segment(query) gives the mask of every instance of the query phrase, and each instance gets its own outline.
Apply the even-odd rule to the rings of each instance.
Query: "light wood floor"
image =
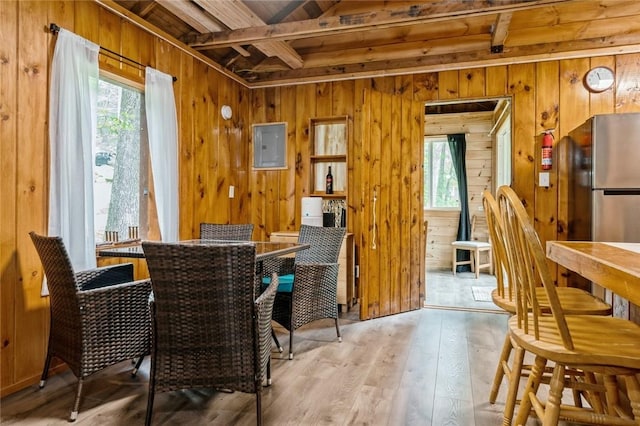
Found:
[[[470,272],[460,272],[454,277],[451,270],[428,270],[426,278],[426,296],[425,305],[431,307],[449,307],[464,308],[482,310],[494,310],[497,312],[503,312],[490,301],[477,301],[473,299],[472,290],[473,286],[485,287],[493,289],[496,285],[496,280],[495,276],[482,272],[476,280],[475,274]]]
[[[507,316],[499,313],[430,308],[368,321],[357,321],[357,307],[341,315],[342,343],[337,342],[332,320],[319,321],[296,331],[295,359],[290,361],[274,350],[272,357],[273,386],[263,389],[263,418],[266,425],[500,425],[504,398],[504,384],[497,405],[488,405],[487,398],[505,331]],[[130,378],[130,362],[119,364],[94,375],[86,383],[77,424],[106,425],[143,424],[147,400],[148,358],[137,377]],[[157,394],[154,407],[154,425],[186,425],[255,425],[255,395],[239,393],[229,394],[206,390]],[[45,388],[40,391],[36,385],[0,400],[1,424],[6,425],[65,425],[73,401],[76,379],[69,371],[50,378]],[[275,327],[284,347],[289,343],[283,328]]]

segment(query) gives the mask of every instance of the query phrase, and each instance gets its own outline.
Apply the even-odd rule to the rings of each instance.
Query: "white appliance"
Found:
[[[313,226],[323,226],[323,219],[322,198],[318,197],[303,197],[301,205],[301,224]]]

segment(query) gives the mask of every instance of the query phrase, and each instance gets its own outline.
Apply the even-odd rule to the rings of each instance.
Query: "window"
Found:
[[[101,77],[99,83],[97,121],[97,136],[94,146],[94,204],[96,241],[119,240],[136,237],[145,237],[148,222],[146,196],[148,185],[148,144],[145,126],[146,122],[143,92],[132,87]]]
[[[453,164],[451,153],[445,136],[439,137],[426,137],[424,147],[424,204],[425,208],[459,208],[460,204],[457,178]]]

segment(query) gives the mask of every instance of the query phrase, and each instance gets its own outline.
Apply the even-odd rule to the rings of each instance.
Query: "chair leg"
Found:
[[[603,392],[595,390],[597,391],[585,391],[579,395],[582,395],[584,392],[585,397],[595,412],[600,414],[605,412],[604,407],[606,396],[607,395],[603,395]],[[595,374],[592,372],[588,372],[584,371],[584,379],[585,383],[592,384],[597,384],[597,380]],[[580,403],[582,402],[580,399]]]
[[[472,270],[473,270],[475,274],[475,278],[478,279],[479,277],[480,254],[480,250],[475,250],[473,255],[474,259]]]
[[[564,387],[565,367],[561,364],[556,364],[554,370],[553,375],[551,379],[548,397],[547,401],[545,405],[543,421],[543,426],[553,426],[558,424],[562,394]]]
[[[627,393],[631,403],[632,411],[634,418],[637,423],[640,418],[640,384],[638,380],[638,376],[635,374],[631,374],[626,376]]]
[[[53,358],[51,356],[48,351],[47,354],[44,365],[40,383],[39,384],[39,388],[41,388],[42,389],[45,385],[47,379],[50,366],[51,358]]]
[[[528,379],[525,387],[520,405],[516,419],[516,425],[525,425],[530,413],[532,405],[530,397],[531,394],[536,394],[540,384],[545,368],[547,361],[544,357],[536,356],[534,363],[531,368],[531,372]]]
[[[280,353],[284,352],[283,351],[283,349],[281,345],[278,340],[274,330],[272,329],[271,331],[272,337],[277,348]]]
[[[138,371],[144,359],[144,355],[141,355],[137,361],[131,373],[131,376],[134,377],[136,376]]]
[[[605,388],[607,408],[608,413],[616,413],[616,408],[620,404],[619,396],[619,389],[617,380],[617,376],[608,375],[604,375],[603,380]]]
[[[452,263],[452,271],[454,276],[456,275],[457,263],[457,248],[454,248],[453,250]]]
[[[270,357],[267,363],[267,368],[266,372],[267,380],[267,386],[271,386],[272,382],[271,375],[271,366]]]
[[[78,384],[75,399],[73,408],[71,412],[69,420],[70,422],[74,422],[77,418],[79,412],[79,408],[81,395],[83,384],[83,380],[84,379],[80,378],[78,380]]]
[[[496,370],[492,386],[490,393],[489,402],[491,404],[495,404],[499,390],[501,384],[505,373],[504,370],[503,362],[508,362],[512,350],[512,346],[509,334],[507,331],[501,352],[501,354]]]
[[[338,340],[340,342],[342,342],[342,339],[340,331],[338,322],[338,318],[336,316],[335,320],[335,324]]]
[[[262,424],[262,420],[261,399],[261,393],[259,388],[257,388],[256,397],[256,420],[257,426],[261,426]]]
[[[511,425],[517,399],[517,393],[520,381],[520,377],[522,370],[525,352],[523,348],[519,347],[515,347],[514,360],[510,372],[508,392],[503,413],[503,426],[507,426]]]
[[[292,360],[293,358],[293,333],[294,335],[293,327],[290,328],[292,328],[290,332],[289,351],[289,360]]]
[[[148,400],[146,412],[145,422],[145,426],[149,426],[151,425],[152,415],[153,406],[154,402],[154,398],[155,394],[154,387],[152,384],[150,384],[148,394]]]

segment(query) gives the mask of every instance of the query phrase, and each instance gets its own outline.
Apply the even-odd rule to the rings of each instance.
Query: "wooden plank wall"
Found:
[[[180,186],[180,237],[186,238],[196,237],[200,221],[247,222],[251,220],[250,209],[248,157],[249,153],[249,90],[177,47],[88,1],[0,1],[0,141],[0,163],[2,174],[0,181],[0,316],[0,374],[1,396],[37,382],[45,355],[49,320],[48,299],[39,296],[43,276],[39,259],[28,236],[28,231],[47,232],[48,166],[48,81],[55,37],[47,31],[48,23],[53,22],[109,49],[176,77],[175,90],[179,126]],[[100,66],[140,84],[143,80],[144,72],[100,55]],[[222,104],[230,105],[235,113],[232,120],[222,121],[219,111]],[[235,185],[235,199],[228,199],[228,185]],[[157,224],[151,223],[150,235],[157,234]]]
[[[467,174],[470,216],[477,214],[482,214],[482,192],[486,189],[492,189],[494,163],[493,137],[488,135],[493,125],[494,112],[479,112],[477,113],[443,114],[428,114],[425,118],[425,135],[430,136],[465,133],[467,142],[466,165]],[[427,238],[427,270],[452,269],[452,251],[451,242],[456,239],[459,217],[459,211],[447,211],[430,209],[425,211],[424,216],[429,222]]]
[[[556,140],[593,114],[640,111],[640,97],[635,89],[640,78],[640,55],[633,54],[519,64],[473,69],[249,90],[173,45],[112,14],[92,2],[58,1],[0,1],[0,151],[0,220],[0,396],[36,383],[44,360],[48,322],[48,299],[39,297],[42,274],[39,260],[28,238],[28,231],[46,232],[48,159],[47,110],[49,66],[55,38],[44,29],[52,21],[108,48],[138,59],[179,78],[175,86],[180,142],[180,190],[181,238],[196,236],[199,221],[253,222],[257,229],[254,238],[264,239],[275,230],[294,229],[299,225],[299,199],[308,193],[308,118],[338,115],[357,117],[361,110],[364,87],[420,101],[513,96],[513,186],[527,207],[543,240],[566,237],[567,181],[554,162],[550,188],[537,188],[535,176],[539,172],[541,131],[555,125]],[[252,172],[249,161],[251,123],[281,121],[288,122],[288,171]],[[362,177],[359,123],[353,122],[349,144],[349,215],[362,203],[361,189],[351,186]],[[616,87],[600,94],[589,94],[582,85],[582,76],[594,65],[609,65],[616,73]],[[220,119],[219,108],[225,103],[233,107],[233,119],[227,122]],[[349,220],[349,232],[360,233],[359,224]],[[228,199],[228,185],[235,185],[235,199]],[[558,275],[560,284],[564,283],[561,270]]]
[[[537,177],[540,170],[540,156],[541,135],[544,130],[553,128],[557,145],[562,137],[593,114],[640,111],[640,96],[632,90],[640,72],[640,54],[621,55],[518,64],[467,70],[457,70],[392,77],[373,78],[296,86],[296,93],[303,92],[309,97],[281,96],[291,88],[273,88],[252,90],[252,97],[261,99],[260,105],[254,103],[254,113],[260,114],[264,105],[279,105],[287,110],[290,124],[296,123],[300,125],[288,130],[292,136],[296,174],[303,175],[308,147],[306,126],[309,118],[342,114],[357,118],[362,100],[362,89],[367,88],[427,102],[432,101],[473,99],[508,96],[512,97],[512,185],[525,205],[543,242],[555,239],[566,239],[567,202],[568,198],[566,182],[559,157],[563,152],[554,149],[555,161],[550,173],[550,187],[546,188],[537,186]],[[582,78],[589,69],[597,65],[607,65],[616,71],[616,84],[613,89],[600,93],[589,93],[582,84]],[[294,188],[289,188],[278,196],[280,210],[286,205],[293,214],[279,224],[290,229],[299,226],[299,199],[310,190],[304,179],[296,179]],[[360,137],[357,133],[361,123],[354,122],[353,146],[349,152],[349,184],[362,177]],[[361,202],[360,188],[349,188],[348,204],[351,216]],[[560,285],[566,285],[566,270],[559,270],[556,278]],[[359,223],[348,222],[349,231],[360,235]],[[428,227],[434,236],[441,231],[434,229],[440,217]],[[264,177],[260,174],[253,174],[252,185]],[[275,114],[274,121],[284,120],[284,115]],[[359,243],[356,238],[356,251]]]

